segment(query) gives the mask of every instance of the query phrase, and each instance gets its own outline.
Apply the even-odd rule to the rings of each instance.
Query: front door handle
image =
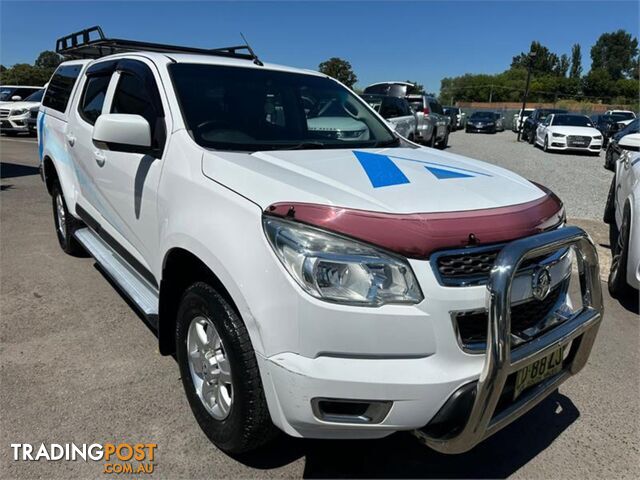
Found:
[[[68,143],[72,148],[75,144],[75,140],[76,141],[75,137],[71,134],[67,134],[66,137]]]
[[[99,151],[95,151],[94,154],[94,158],[99,167],[103,167],[106,161],[106,158],[103,153]]]

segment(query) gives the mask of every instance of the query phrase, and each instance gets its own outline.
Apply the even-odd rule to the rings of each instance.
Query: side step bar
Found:
[[[112,281],[118,285],[127,298],[139,309],[153,327],[157,329],[158,319],[159,297],[157,290],[144,279],[134,270],[106,243],[94,232],[88,228],[80,228],[73,233],[75,237],[95,260]]]

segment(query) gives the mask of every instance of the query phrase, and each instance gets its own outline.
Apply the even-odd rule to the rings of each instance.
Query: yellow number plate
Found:
[[[541,382],[545,379],[554,375],[560,372],[562,368],[564,347],[561,347],[550,354],[524,367],[517,372],[514,395],[514,400],[527,388]]]

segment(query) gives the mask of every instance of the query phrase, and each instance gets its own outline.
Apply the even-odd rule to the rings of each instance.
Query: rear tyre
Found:
[[[621,298],[637,293],[627,282],[627,268],[630,228],[630,212],[628,207],[624,210],[623,219],[619,233],[615,235],[615,222],[610,223],[610,232],[613,231],[610,235],[612,254],[612,260],[610,272],[608,279],[608,290],[612,297]]]
[[[437,131],[437,130],[434,126],[431,137],[428,142],[427,145],[427,146],[431,148],[435,148],[436,147]]]
[[[83,227],[83,223],[71,215],[68,211],[62,190],[57,180],[52,187],[52,203],[54,222],[56,233],[60,246],[65,253],[74,256],[86,256],[86,252],[74,236],[76,230]]]
[[[443,150],[447,148],[449,137],[449,131],[447,128],[447,130],[444,137],[441,141],[436,144],[437,148]]]
[[[277,431],[270,418],[255,354],[246,327],[234,309],[216,290],[206,283],[198,282],[190,286],[183,295],[178,309],[176,325],[176,352],[184,389],[192,411],[200,427],[210,440],[223,451],[235,454],[245,453],[256,449],[272,439]]]

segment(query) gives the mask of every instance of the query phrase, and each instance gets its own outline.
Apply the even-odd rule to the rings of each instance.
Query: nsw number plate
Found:
[[[562,368],[564,347],[560,347],[549,355],[538,360],[524,367],[517,372],[514,395],[514,400],[527,388],[541,382],[545,379],[554,375],[560,372]]]

